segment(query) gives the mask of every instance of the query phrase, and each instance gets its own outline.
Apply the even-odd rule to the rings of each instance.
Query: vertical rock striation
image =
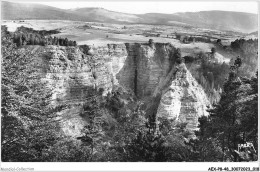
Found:
[[[134,91],[137,97],[141,98],[147,96],[151,96],[160,81],[161,78],[167,75],[171,65],[170,59],[173,55],[175,48],[171,44],[159,43],[155,43],[154,46],[150,46],[147,44],[142,44],[137,43],[133,44],[126,44],[126,48],[128,56],[127,57],[124,65],[122,69],[116,76],[118,81],[122,85],[129,88]]]
[[[41,52],[44,65],[44,70],[45,80],[49,81],[49,85],[54,89],[53,99],[57,103],[78,103],[83,102],[89,98],[89,92],[94,88],[100,89],[101,87],[104,91],[104,94],[111,91],[114,84],[118,84],[115,74],[118,73],[124,64],[126,57],[126,50],[124,45],[109,45],[106,47],[97,47],[89,48],[90,54],[82,52],[81,48],[77,47],[50,46],[46,46],[43,52]]]
[[[103,89],[105,94],[111,91],[114,85],[120,85],[133,91],[139,99],[161,95],[161,99],[157,114],[158,118],[159,116],[180,120],[184,122],[188,122],[188,127],[194,129],[196,126],[198,117],[202,115],[207,115],[206,111],[206,107],[209,103],[204,91],[187,70],[184,64],[178,65],[174,64],[176,59],[175,54],[177,50],[171,44],[159,43],[148,44],[132,43],[124,44],[110,44],[100,47],[83,46],[77,47],[47,46],[41,51],[44,70],[44,77],[53,89],[53,97],[54,103],[78,104],[79,105],[91,99],[90,92],[94,89]],[[68,119],[72,118],[77,122],[64,122],[67,133],[76,133],[70,128],[79,129],[78,125],[83,125],[79,118],[74,119],[74,114],[79,115],[79,110],[75,108],[74,110],[70,109],[62,114],[72,114]]]
[[[198,124],[198,117],[209,114],[206,110],[210,103],[203,89],[192,76],[190,72],[186,68],[185,64],[181,64],[176,66],[176,70],[170,74],[171,78],[168,83],[166,88],[162,91],[162,95],[160,103],[158,109],[157,113],[157,117],[164,117],[169,119],[178,120],[182,122],[187,122],[187,128],[192,129],[196,129]]]
[[[127,56],[124,43],[123,45],[109,45],[105,47],[74,47],[52,46],[47,46],[40,50],[41,58],[43,62],[43,78],[50,84],[48,84],[53,90],[53,104],[64,104],[69,105],[69,108],[59,113],[61,127],[65,135],[76,137],[81,136],[81,131],[86,124],[86,121],[80,116],[80,112],[82,104],[92,100],[91,93],[94,89],[103,89],[105,94],[111,91],[114,84],[119,84],[115,76],[121,69]],[[83,50],[87,48],[87,52]]]

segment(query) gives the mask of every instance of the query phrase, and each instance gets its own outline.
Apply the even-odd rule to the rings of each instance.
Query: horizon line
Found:
[[[74,3],[76,5],[83,2],[84,3],[88,2],[89,3],[93,3],[93,1],[79,1],[75,3],[71,1],[30,1],[18,1],[10,0],[12,1],[5,0],[0,2],[15,3],[24,4],[41,5],[59,9],[62,10],[73,10],[78,9],[89,8],[106,9],[104,10],[115,12],[129,14],[133,14],[138,15],[151,13],[166,14],[187,13],[189,12],[192,13],[198,12],[213,11],[234,12],[241,13],[255,14],[258,15],[258,6],[255,7],[257,7],[257,11],[255,12],[251,12],[256,10],[249,11],[235,10],[231,8],[230,10],[226,9],[199,9],[191,8],[190,10],[182,11],[184,10],[176,11],[175,12],[173,8],[173,11],[169,12],[169,10],[164,12],[165,11],[159,11],[153,10],[149,11],[145,11],[141,13],[139,11],[138,13],[133,11],[134,12],[123,11],[125,10],[111,9],[104,6],[116,2],[114,1],[109,1],[111,2],[105,1],[97,1],[99,6],[94,5],[92,6],[84,6],[89,4],[85,4],[81,6],[72,6],[70,5]],[[187,5],[187,1],[179,2],[181,1],[169,1],[171,2],[165,1],[159,1],[162,2],[183,4],[185,7],[185,2]],[[142,3],[145,1],[131,1],[132,5],[136,3]],[[227,1],[223,2],[216,2],[219,3],[232,3],[236,4],[238,3]],[[197,1],[196,3],[207,3],[210,1],[205,2],[201,2]],[[68,4],[69,2],[70,6],[66,8],[66,2]],[[128,2],[122,1],[120,1],[122,7],[122,3],[126,3]],[[145,2],[145,3],[149,2],[154,3],[154,1],[149,1]],[[63,6],[62,8],[60,2],[63,2]],[[192,2],[188,2],[191,3],[195,3],[194,1]],[[210,6],[214,6],[213,4]],[[255,9],[254,5],[252,8],[254,7]],[[130,2],[129,0],[128,3]],[[251,2],[250,0],[249,3]],[[103,4],[106,3],[105,5]],[[200,4],[199,7],[201,6]]]

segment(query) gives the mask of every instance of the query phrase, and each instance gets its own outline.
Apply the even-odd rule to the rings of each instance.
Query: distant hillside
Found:
[[[50,19],[59,20],[84,20],[84,17],[74,14],[69,11],[64,10],[57,8],[44,5],[30,3],[26,4],[19,3],[7,2],[3,1],[1,4],[1,19],[4,20],[12,20],[31,19],[37,19],[46,20]]]
[[[254,32],[247,34],[250,35],[258,36],[258,31],[256,31]]]
[[[73,12],[78,15],[82,15],[87,19],[91,19],[95,21],[108,22],[112,21],[117,22],[125,22],[134,23],[139,21],[140,19],[141,18],[134,14],[129,14],[117,12],[111,11],[101,8],[79,8],[75,9],[72,9],[68,11]]]
[[[49,19],[56,20],[64,20],[93,21],[97,22],[118,23],[126,23],[160,24],[167,25],[186,24],[206,28],[235,31],[248,33],[253,32],[257,30],[257,15],[255,14],[238,12],[218,11],[187,12],[183,13],[166,14],[158,13],[136,14],[129,14],[111,11],[101,8],[81,8],[66,10],[52,7],[44,5],[34,4],[24,4],[8,2],[1,2],[2,20],[8,20],[31,19],[40,19],[45,20]]]
[[[258,19],[256,14],[247,13],[239,12],[219,11],[203,11],[199,12],[195,12],[177,13],[178,15],[182,17],[183,21],[184,21],[192,25],[196,25],[202,27],[207,27],[222,30],[230,30],[244,32],[252,32],[257,30],[258,24]]]

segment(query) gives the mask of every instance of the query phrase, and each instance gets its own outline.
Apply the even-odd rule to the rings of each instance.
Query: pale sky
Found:
[[[190,1],[162,1],[158,0],[150,1],[129,1],[131,0],[123,1],[103,1],[99,0],[93,1],[79,1],[73,0],[75,1],[37,1],[39,2],[31,1],[27,1],[24,3],[36,3],[43,4],[59,8],[66,9],[76,8],[91,7],[101,7],[110,10],[119,12],[139,14],[150,13],[165,13],[188,12],[206,11],[211,10],[235,11],[242,12],[254,13],[258,14],[258,3],[253,1],[228,1],[230,2],[222,1],[213,1],[209,2],[203,1],[198,1],[194,2]]]

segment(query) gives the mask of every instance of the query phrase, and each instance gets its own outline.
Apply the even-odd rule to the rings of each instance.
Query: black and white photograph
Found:
[[[144,1],[101,1],[73,1],[1,1],[1,163],[25,162],[30,163],[66,162],[67,164],[75,162],[99,162],[116,163],[137,162],[142,165],[146,162],[173,164],[195,162],[201,164],[208,162],[256,163],[252,166],[220,166],[216,164],[204,167],[204,171],[244,171],[259,171],[258,158],[258,6],[258,1]],[[37,171],[27,164],[28,169],[20,167],[24,171]],[[11,167],[4,166],[0,171],[9,171]],[[186,171],[197,170],[186,167]],[[46,168],[52,168],[46,164]]]

